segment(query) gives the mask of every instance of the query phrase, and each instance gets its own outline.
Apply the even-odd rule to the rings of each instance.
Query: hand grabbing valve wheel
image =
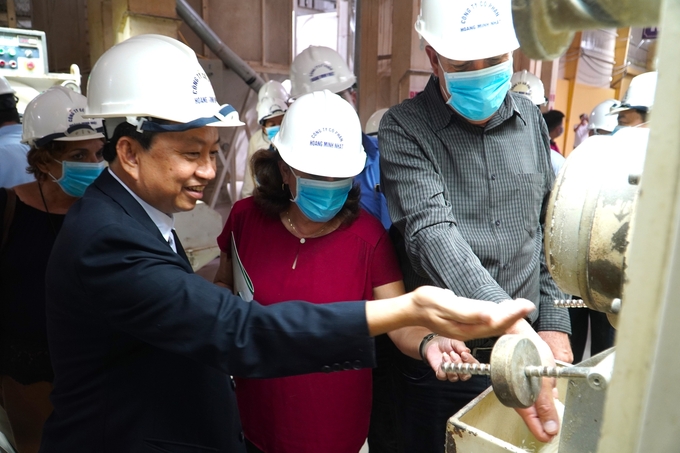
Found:
[[[586,378],[593,370],[589,367],[583,367],[573,366],[561,368],[549,366],[542,366],[540,355],[537,347],[530,338],[520,335],[504,335],[498,339],[492,351],[490,364],[442,363],[441,368],[446,373],[481,375],[490,375],[492,386],[497,397],[502,404],[508,407],[519,408],[526,408],[533,405],[540,392],[542,377],[551,377]]]

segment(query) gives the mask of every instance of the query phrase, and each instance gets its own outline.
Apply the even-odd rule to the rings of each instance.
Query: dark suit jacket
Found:
[[[374,366],[373,340],[369,337],[363,302],[316,305],[296,301],[264,307],[255,302],[247,303],[193,273],[180,244],[175,254],[139,203],[106,170],[69,211],[52,252],[47,272],[47,321],[51,355],[55,373],[54,390],[51,397],[55,409],[44,428],[41,453],[90,452],[164,452],[187,453],[212,452],[245,452],[231,375],[254,378],[261,378]]]

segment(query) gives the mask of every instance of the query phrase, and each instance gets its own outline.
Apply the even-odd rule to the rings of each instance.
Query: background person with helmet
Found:
[[[510,82],[511,86],[510,91],[522,94],[531,100],[535,105],[540,106],[545,105],[547,101],[544,88],[543,82],[535,75],[526,70],[522,70],[514,73],[511,78]]]
[[[34,180],[33,176],[26,171],[27,162],[26,155],[30,148],[21,142],[22,129],[18,112],[16,108],[17,99],[14,91],[8,82],[5,77],[0,76],[0,187],[12,187],[21,184],[30,182]]]
[[[617,108],[621,103],[613,98],[602,102],[593,108],[590,114],[589,125],[589,135],[610,135],[616,127],[618,123],[617,115],[610,114],[611,110]]]
[[[244,182],[241,193],[242,198],[248,197],[252,195],[256,183],[253,176],[251,163],[252,157],[257,151],[269,148],[272,138],[278,131],[284,115],[288,108],[288,96],[283,87],[279,82],[273,81],[269,81],[260,89],[260,93],[265,95],[258,100],[256,109],[258,122],[262,128],[253,134],[249,142],[244,180]],[[271,90],[275,83],[280,86],[280,90]]]
[[[548,273],[543,254],[541,212],[555,178],[550,163],[549,136],[539,111],[528,98],[509,91],[512,72],[511,52],[519,47],[512,23],[511,0],[490,2],[435,0],[423,0],[415,28],[427,43],[426,50],[434,73],[422,94],[391,108],[382,119],[380,133],[382,178],[407,291],[425,283],[447,288],[462,296],[498,302],[519,297],[531,299],[538,309],[525,321],[518,322],[514,331],[534,337],[541,346],[544,361],[572,359],[568,336],[570,332],[568,312],[554,307],[554,300],[564,297]],[[439,383],[424,364],[399,354],[393,378],[397,386],[392,392],[399,412],[398,443],[405,452],[444,452],[446,420],[489,385],[488,379],[476,376],[464,383]],[[547,440],[558,432],[558,419],[553,400],[553,382],[544,379],[542,391],[534,407],[518,411],[538,440]],[[494,339],[466,343],[480,363],[487,361]]]
[[[361,126],[356,112],[345,100],[327,90],[303,95],[293,103],[273,141],[273,150],[262,150],[254,156],[253,167],[259,183],[253,197],[236,203],[218,240],[222,253],[215,282],[233,290],[231,239],[233,235],[240,259],[251,279],[257,299],[264,306],[297,299],[321,304],[338,301],[395,297],[404,293],[401,275],[387,232],[374,217],[359,208],[359,188],[352,179],[363,170],[366,157],[361,144]],[[320,373],[271,379],[236,379],[236,393],[245,435],[253,451],[290,453],[359,451],[367,438],[371,408],[371,369],[361,369],[335,374]]]
[[[454,297],[450,291],[430,287],[396,298],[377,301],[317,305],[295,301],[265,307],[255,301],[248,303],[195,274],[173,229],[173,212],[192,210],[215,173],[219,136],[216,127],[242,125],[231,105],[219,105],[209,80],[192,50],[181,42],[161,35],[139,35],[117,44],[105,52],[94,66],[88,80],[86,118],[104,118],[108,141],[103,152],[110,165],[70,209],[54,245],[46,273],[46,308],[49,344],[55,379],[51,399],[55,409],[44,427],[41,453],[163,451],[246,451],[230,375],[261,378],[370,366],[374,363],[372,336],[416,323],[461,339],[499,334],[533,309],[532,303],[517,300],[500,306]]]
[[[620,106],[613,108],[610,112],[611,115],[617,114],[618,128],[623,127],[633,127],[643,125],[648,121],[647,115],[651,110],[653,106],[658,73],[654,71],[641,74],[633,78],[621,102]]]
[[[328,90],[340,96],[348,102],[356,109],[355,76],[350,70],[343,58],[333,49],[321,46],[310,46],[295,57],[291,65],[290,73],[291,85],[291,97],[296,98],[315,91]],[[390,227],[391,223],[387,209],[386,202],[380,184],[379,151],[377,138],[362,133],[362,144],[367,157],[364,171],[355,177],[361,190],[360,205],[380,221],[386,229]]]
[[[387,111],[387,108],[383,108],[378,110],[371,115],[368,120],[365,128],[364,133],[370,137],[375,136],[377,137],[380,122],[382,118]]]
[[[0,295],[0,381],[4,403],[19,453],[38,452],[43,425],[53,408],[48,398],[52,388],[53,374],[48,348],[45,314],[45,275],[48,258],[67,211],[105,166],[102,160],[103,137],[101,120],[86,120],[81,117],[86,104],[85,97],[64,87],[56,86],[35,97],[24,110],[23,141],[30,146],[26,165],[34,181],[8,189],[0,189]]]

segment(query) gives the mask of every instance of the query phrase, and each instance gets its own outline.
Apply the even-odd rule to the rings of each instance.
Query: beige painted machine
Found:
[[[515,340],[499,344],[503,348],[493,354],[490,366],[458,371],[491,375],[494,392],[487,391],[449,420],[447,431],[447,452],[465,453],[547,451],[565,453],[636,453],[680,451],[677,423],[680,418],[680,365],[676,353],[680,338],[680,198],[680,107],[680,61],[677,57],[677,44],[680,40],[680,0],[623,1],[605,0],[513,0],[513,15],[522,50],[532,58],[549,59],[565,51],[574,31],[586,28],[660,25],[658,81],[650,129],[622,130],[609,139],[592,138],[571,155],[556,182],[546,220],[546,254],[551,273],[564,291],[582,296],[582,305],[607,313],[611,321],[619,326],[615,353],[610,349],[575,366],[558,369],[540,369],[530,346]],[[518,416],[504,406],[534,399],[536,375],[566,377],[565,407],[560,442],[549,451],[531,441]]]
[[[49,73],[46,39],[45,33],[41,31],[8,28],[0,27],[0,75],[4,76],[16,92],[18,99],[17,109],[21,115],[27,104],[36,96],[50,87],[56,85],[61,85],[81,93],[81,74],[77,65],[71,65],[70,74],[60,73]]]

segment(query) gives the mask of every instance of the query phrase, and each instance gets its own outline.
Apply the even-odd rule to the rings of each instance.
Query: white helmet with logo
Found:
[[[383,108],[378,110],[371,115],[368,120],[366,124],[365,130],[365,134],[369,135],[373,135],[377,134],[379,127],[380,122],[382,118],[387,111],[387,108]]]
[[[288,92],[285,88],[282,83],[274,80],[271,80],[264,83],[258,92],[258,102],[265,98],[271,98],[282,99],[287,102],[290,96]]]
[[[278,116],[283,115],[288,110],[288,106],[285,100],[269,97],[265,97],[258,102],[257,109],[257,113],[258,123],[262,124],[266,120]]]
[[[545,104],[546,101],[544,87],[543,83],[540,78],[526,70],[513,73],[511,80],[511,88],[510,90],[524,95],[530,99],[534,104],[539,105]]]
[[[284,118],[279,132],[272,140],[272,144],[279,152],[285,163],[294,168],[309,174],[328,177],[343,178],[354,177],[363,170],[366,158],[361,141],[361,128],[360,121],[354,108],[339,96],[326,90],[303,95],[294,102]]]
[[[11,94],[15,94],[16,92],[11,86],[7,80],[4,76],[0,76],[0,95]]]
[[[422,0],[420,13],[415,24],[415,28],[419,35],[431,45],[437,53],[449,59],[464,61],[483,59],[505,54],[520,48],[514,30],[511,5],[512,0],[479,1],[475,0]]]
[[[220,106],[217,101],[211,84],[192,49],[180,42],[167,36],[149,34],[132,37],[112,47],[101,56],[92,69],[88,83],[88,100],[85,118],[116,118],[137,126],[138,130],[161,131],[180,131],[205,126],[243,126],[235,109],[227,104]],[[153,117],[180,124],[162,124],[152,121]]]
[[[22,142],[39,148],[52,141],[80,141],[104,137],[102,119],[86,119],[82,117],[88,100],[82,95],[62,86],[53,86],[29,102],[25,110],[23,118],[23,125]]]
[[[620,106],[611,110],[610,115],[624,110],[635,109],[647,112],[651,110],[653,105],[658,73],[654,71],[641,74],[633,78],[622,100]]]
[[[617,116],[610,114],[611,110],[619,107],[620,102],[614,99],[610,99],[602,102],[595,107],[590,114],[588,129],[591,130],[602,130],[611,133],[616,127],[618,123]]]
[[[328,90],[335,94],[352,87],[356,81],[356,77],[350,70],[343,58],[333,49],[321,46],[310,46],[295,57],[290,69],[291,89],[291,97],[296,98],[315,91]]]

